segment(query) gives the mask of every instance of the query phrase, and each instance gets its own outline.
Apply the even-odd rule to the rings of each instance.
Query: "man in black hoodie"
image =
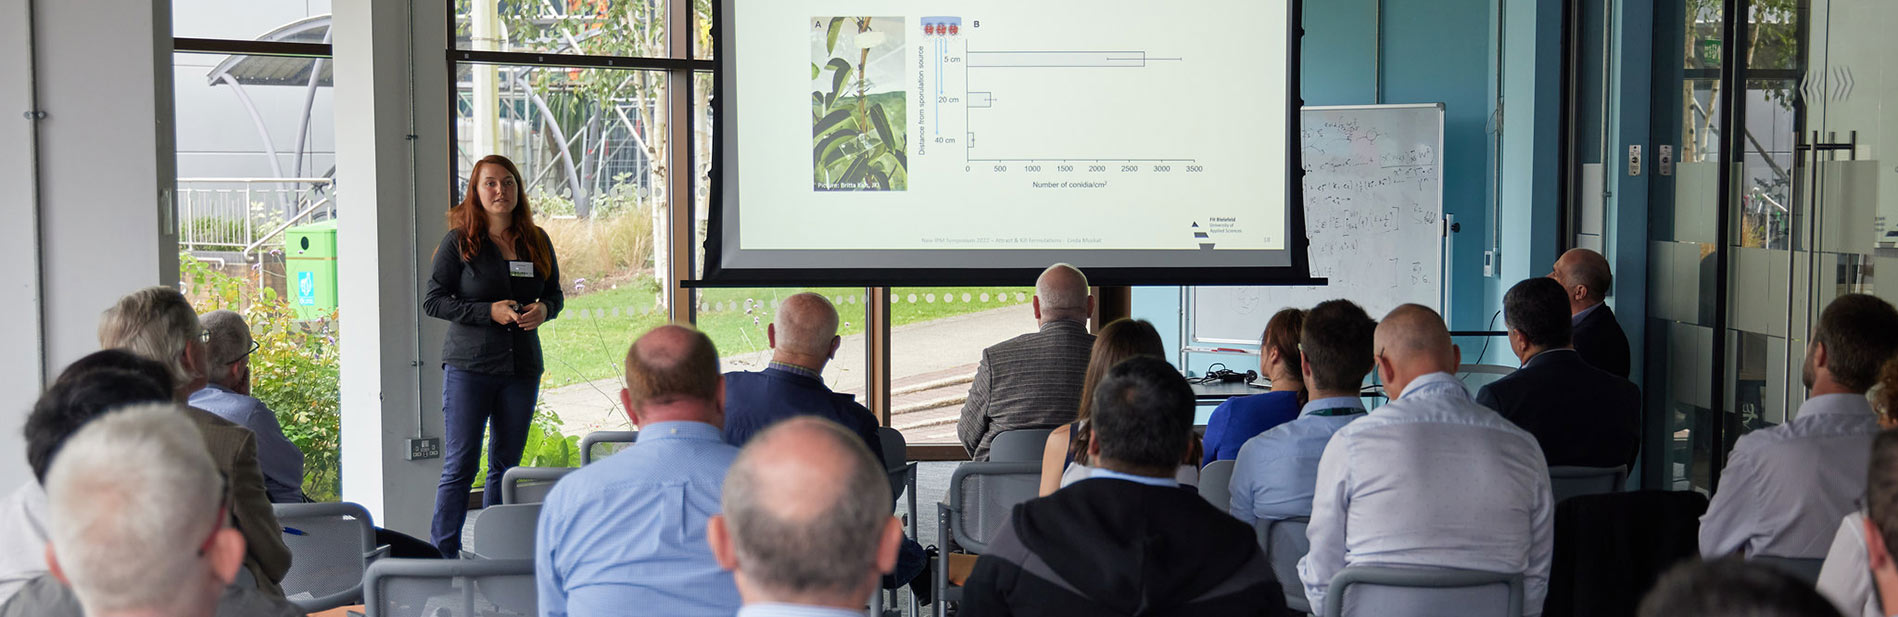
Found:
[[[1192,438],[1193,398],[1188,384],[1168,363],[1154,357],[1135,357],[1113,367],[1094,393],[1089,458],[1097,463],[1089,479],[1016,507],[965,583],[961,614],[973,617],[998,615],[1259,616],[1285,614],[1282,592],[1250,528],[1179,485],[1172,477]]]

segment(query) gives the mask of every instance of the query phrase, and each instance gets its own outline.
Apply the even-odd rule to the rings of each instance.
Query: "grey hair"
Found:
[[[87,424],[72,437],[53,464],[46,482],[50,542],[59,564],[88,615],[168,608],[189,597],[179,592],[201,582],[192,579],[212,575],[195,550],[222,522],[217,519],[222,496],[220,476],[199,433],[176,404],[144,404],[107,414]]]
[[[804,292],[786,298],[781,304],[775,319],[778,346],[792,352],[812,356],[828,355],[830,342],[836,335],[839,322],[839,316],[833,304],[820,293]]]
[[[228,376],[228,372],[220,369],[233,364],[245,357],[253,340],[248,325],[240,313],[228,310],[216,310],[200,316],[202,326],[210,335],[206,344],[207,360],[211,366],[210,379],[226,386],[232,385],[222,381]]]
[[[1037,278],[1036,291],[1042,313],[1046,316],[1062,319],[1085,319],[1089,294],[1089,288],[1085,274],[1076,267],[1066,263],[1056,263],[1043,271]]]
[[[199,336],[201,331],[199,318],[187,299],[177,289],[161,286],[154,286],[139,290],[122,298],[103,313],[98,331],[101,347],[123,349],[165,365],[172,375],[173,381],[169,386],[174,389],[191,382],[194,377],[208,373],[208,359],[200,359],[201,366],[192,367],[185,364],[183,354],[191,340]]]
[[[881,531],[891,516],[892,501],[887,473],[858,436],[832,421],[805,417],[780,422],[757,436],[743,449],[725,478],[721,507],[730,524],[734,544],[745,575],[765,587],[781,593],[854,593],[875,570]],[[799,452],[821,452],[827,449],[849,459],[850,471],[837,479],[842,485],[793,487],[774,486],[758,472],[776,463],[758,454],[775,435],[800,427],[815,427],[828,443],[828,448],[806,447]],[[814,515],[781,514],[784,500],[772,498],[787,491],[814,491],[830,498]]]

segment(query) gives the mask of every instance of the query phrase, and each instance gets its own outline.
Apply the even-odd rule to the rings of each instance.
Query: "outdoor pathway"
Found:
[[[984,347],[1036,329],[1031,306],[1023,304],[896,327],[892,333],[893,413],[892,424],[904,432],[910,443],[954,443],[955,422]],[[616,377],[542,391],[542,401],[562,419],[564,434],[580,435],[597,430],[625,430],[631,426],[617,404],[622,381]],[[863,396],[866,366],[863,334],[846,336],[838,353],[825,372],[826,380],[834,390]],[[760,370],[769,362],[769,350],[722,358],[722,370]]]

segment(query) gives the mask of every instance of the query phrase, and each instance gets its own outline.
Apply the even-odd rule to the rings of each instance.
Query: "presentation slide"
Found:
[[[717,249],[714,269],[794,269],[827,268],[940,269],[1030,268],[1061,260],[1089,268],[1263,268],[1291,266],[1292,145],[1293,13],[1285,0],[1134,0],[942,1],[722,0],[718,60]]]

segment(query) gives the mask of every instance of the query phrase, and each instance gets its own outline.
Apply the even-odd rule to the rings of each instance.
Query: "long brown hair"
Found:
[[[535,224],[525,191],[525,181],[514,163],[502,155],[489,155],[478,160],[471,169],[464,199],[450,209],[447,215],[448,226],[461,234],[460,255],[464,261],[470,261],[478,254],[483,240],[488,234],[488,219],[480,201],[478,182],[483,165],[499,165],[513,176],[516,182],[516,195],[509,228],[502,234],[505,241],[524,251],[523,256],[534,264],[538,275],[547,276],[551,271],[551,248],[543,243],[539,229]]]
[[[1089,435],[1085,428],[1085,423],[1091,415],[1092,398],[1097,385],[1114,365],[1129,358],[1142,355],[1165,358],[1165,347],[1160,335],[1151,323],[1145,320],[1133,320],[1122,318],[1109,323],[1098,332],[1090,353],[1089,363],[1085,374],[1076,421],[1081,422],[1081,430],[1072,431],[1069,437],[1074,461],[1085,463]]]
[[[1306,311],[1294,308],[1288,308],[1280,311],[1271,318],[1261,336],[1261,354],[1262,366],[1268,352],[1275,350],[1299,384],[1296,391],[1297,399],[1301,405],[1307,402],[1308,390],[1302,375],[1302,361],[1299,348]],[[1269,380],[1274,376],[1266,375]]]

